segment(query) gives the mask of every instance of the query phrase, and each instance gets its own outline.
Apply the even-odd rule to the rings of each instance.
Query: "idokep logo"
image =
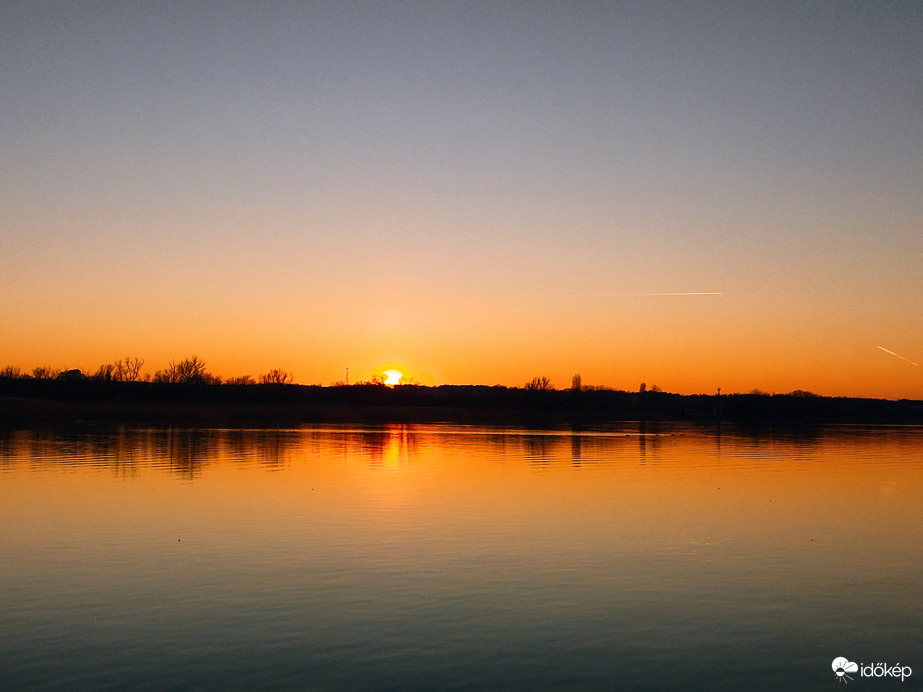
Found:
[[[858,672],[858,666],[855,662],[851,662],[847,659],[843,657],[836,657],[832,663],[832,667],[838,682],[848,683],[848,681],[854,679],[847,673],[854,673]]]
[[[910,666],[903,666],[899,663],[892,665],[885,663],[858,664],[843,657],[836,657],[831,664],[838,682],[847,683],[855,678],[848,674],[858,673],[861,678],[889,678],[898,679],[902,682],[913,674]]]

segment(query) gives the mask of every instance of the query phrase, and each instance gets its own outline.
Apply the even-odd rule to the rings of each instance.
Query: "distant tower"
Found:
[[[346,371],[345,384],[349,385],[349,369],[347,366]]]

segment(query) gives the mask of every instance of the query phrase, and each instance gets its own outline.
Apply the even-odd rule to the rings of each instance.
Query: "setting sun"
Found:
[[[384,370],[382,374],[386,377],[384,384],[392,386],[400,384],[403,378],[403,374],[401,371],[394,369]]]

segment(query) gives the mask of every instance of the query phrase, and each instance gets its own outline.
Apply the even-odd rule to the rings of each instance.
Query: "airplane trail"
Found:
[[[614,294],[618,297],[635,297],[658,296],[699,296],[724,295],[724,292],[663,292],[661,293],[634,293]]]
[[[918,363],[908,359],[888,349],[881,346],[875,346],[879,349],[895,357],[905,361],[915,366],[919,367]]]

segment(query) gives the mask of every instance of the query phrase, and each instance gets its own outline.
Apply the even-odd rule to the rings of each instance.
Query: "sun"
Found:
[[[389,369],[382,372],[382,374],[386,377],[384,384],[390,386],[399,385],[403,378],[403,374],[401,371],[394,369]]]

